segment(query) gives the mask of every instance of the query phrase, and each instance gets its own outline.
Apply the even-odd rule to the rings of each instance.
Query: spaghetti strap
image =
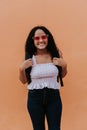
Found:
[[[36,59],[34,55],[33,56],[33,61],[34,65],[38,64],[36,63]]]

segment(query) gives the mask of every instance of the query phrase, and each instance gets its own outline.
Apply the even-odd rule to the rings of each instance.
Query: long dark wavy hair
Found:
[[[29,34],[26,41],[25,48],[25,60],[32,57],[37,51],[37,48],[35,47],[33,37],[36,31],[36,30],[40,29],[44,31],[48,36],[48,41],[47,50],[50,54],[52,58],[55,57],[56,57],[60,58],[59,51],[59,50],[56,46],[56,44],[53,37],[51,33],[46,27],[42,26],[36,26],[33,28],[32,29]],[[62,73],[62,67],[58,66],[57,67],[59,71],[59,75],[58,80],[60,77],[60,82],[61,86],[63,86]],[[30,73],[32,67],[28,67],[30,68],[26,69],[26,76],[29,84],[31,82]]]

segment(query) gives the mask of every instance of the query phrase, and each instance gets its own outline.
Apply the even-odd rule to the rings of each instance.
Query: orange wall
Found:
[[[0,1],[0,130],[28,130],[32,128],[31,122],[28,114],[26,106],[27,98],[27,89],[26,85],[22,85],[19,80],[19,74],[18,72],[19,66],[22,61],[24,57],[24,44],[29,31],[33,26],[38,25],[45,25],[53,34],[59,48],[63,51],[64,57],[67,62],[68,66],[68,75],[64,79],[65,87],[61,89],[61,93],[63,104],[63,108],[62,125],[61,123],[62,130],[87,130],[87,73],[87,18],[87,1],[85,0],[43,0],[45,1],[39,0],[19,0],[11,1],[13,0],[6,1],[8,0]]]

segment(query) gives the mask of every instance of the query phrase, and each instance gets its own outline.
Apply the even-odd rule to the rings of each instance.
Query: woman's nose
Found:
[[[40,37],[39,41],[42,42],[44,40]]]

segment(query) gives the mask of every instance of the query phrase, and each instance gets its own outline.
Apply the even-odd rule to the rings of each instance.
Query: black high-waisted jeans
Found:
[[[33,127],[34,130],[45,130],[45,117],[46,115],[48,125],[48,129],[51,130],[60,130],[61,119],[62,111],[62,104],[60,96],[59,90],[52,89],[46,88],[42,89],[32,90],[29,90],[28,94],[28,98],[27,105],[28,111],[30,115],[32,121]]]

